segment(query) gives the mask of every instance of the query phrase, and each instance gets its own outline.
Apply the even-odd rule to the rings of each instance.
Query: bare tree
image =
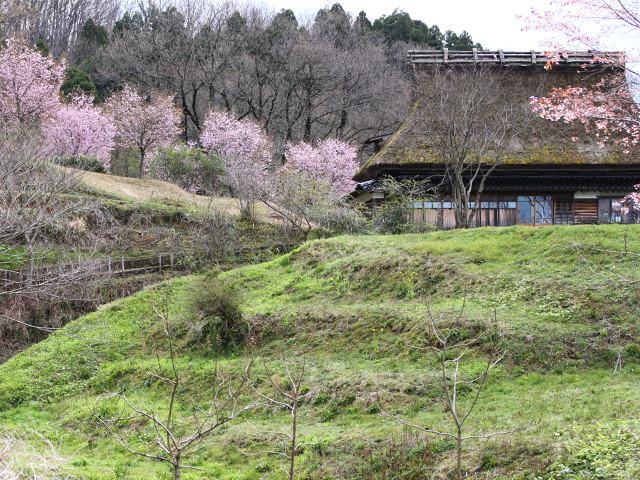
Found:
[[[54,478],[64,480],[75,478],[64,471],[64,465],[69,459],[62,456],[59,452],[59,446],[54,445],[47,437],[35,431],[28,435],[0,434],[0,480],[17,480],[24,479],[41,480]]]
[[[427,305],[430,325],[436,340],[436,346],[423,347],[407,345],[416,350],[431,352],[433,356],[433,362],[431,366],[439,376],[439,381],[443,394],[441,399],[455,427],[455,433],[449,433],[409,423],[385,411],[381,412],[385,415],[395,419],[404,425],[427,433],[450,438],[456,440],[456,480],[462,480],[462,447],[464,441],[475,439],[484,439],[511,434],[527,427],[527,425],[514,429],[487,434],[469,435],[464,436],[464,426],[474,410],[489,374],[504,357],[506,351],[497,349],[493,342],[488,353],[486,367],[476,376],[471,378],[464,376],[461,367],[463,359],[471,347],[477,344],[490,335],[495,336],[495,332],[490,329],[471,339],[458,339],[454,332],[458,331],[465,307],[464,302],[451,327],[444,331],[438,324]],[[465,408],[460,403],[462,388],[471,391],[475,390]],[[494,325],[496,319],[494,311]]]
[[[27,323],[20,311],[25,306],[19,302],[26,299],[36,302],[90,301],[78,286],[90,286],[101,277],[96,275],[100,265],[97,261],[82,255],[54,255],[50,246],[52,237],[73,229],[73,222],[78,220],[87,205],[85,200],[76,195],[78,186],[77,172],[52,165],[38,158],[40,146],[37,135],[31,131],[4,130],[0,132],[0,326],[13,321],[27,327],[41,328],[48,332],[49,328]]]
[[[359,208],[348,203],[345,198],[336,198],[334,186],[326,179],[317,179],[299,172],[282,170],[271,176],[268,186],[259,193],[259,200],[299,232],[305,241],[312,230],[317,227],[338,230],[344,233],[355,233],[365,231],[368,227],[368,222]]]
[[[262,431],[245,419],[252,429],[263,434],[269,434],[284,437],[289,446],[282,451],[266,451],[255,454],[243,453],[245,455],[260,455],[269,454],[283,457],[287,464],[285,469],[281,464],[281,470],[286,473],[288,480],[295,480],[295,458],[302,446],[316,444],[307,442],[299,442],[299,409],[301,405],[318,391],[319,387],[310,388],[303,386],[306,372],[306,358],[303,357],[302,364],[299,368],[299,374],[292,373],[283,351],[282,362],[286,372],[286,387],[273,381],[274,376],[267,366],[266,359],[263,363],[265,372],[273,389],[273,393],[266,393],[252,386],[257,395],[264,401],[262,405],[275,407],[288,410],[291,417],[291,423],[288,431],[271,432],[273,431]]]
[[[151,364],[149,374],[167,387],[167,397],[159,406],[146,402],[142,405],[133,401],[124,393],[106,393],[97,400],[115,399],[118,412],[114,418],[98,417],[100,424],[125,447],[129,453],[170,464],[174,471],[174,479],[179,480],[183,469],[203,470],[185,464],[185,457],[217,429],[231,421],[256,405],[254,400],[241,404],[240,398],[246,389],[248,374],[251,364],[247,365],[244,377],[234,385],[232,377],[225,377],[219,371],[217,365],[214,371],[209,399],[204,406],[188,392],[190,365],[183,369],[178,366],[178,349],[175,343],[175,327],[169,319],[170,292],[166,291],[159,311],[153,308],[161,322],[168,349],[169,365],[165,366],[157,351],[155,364]],[[153,440],[144,443],[142,448],[135,448],[120,428],[123,423],[135,419],[149,422],[153,432]],[[191,418],[181,417],[177,412],[180,402],[189,403],[192,413]]]
[[[153,3],[143,4],[136,14],[136,21],[116,31],[110,45],[100,54],[98,70],[101,80],[115,84],[132,81],[148,89],[160,89],[176,93],[176,101],[182,109],[186,140],[197,139],[204,123],[204,115],[208,110],[224,74],[230,69],[239,36],[226,28],[227,21],[232,12],[230,3],[209,4],[201,0],[184,0],[164,9]]]
[[[525,131],[535,118],[527,104],[529,95],[523,94],[521,82],[506,70],[487,67],[469,66],[451,68],[439,67],[420,75],[416,83],[416,95],[418,104],[414,118],[413,133],[419,142],[425,146],[432,162],[442,164],[450,186],[457,228],[469,228],[481,204],[479,200],[487,177],[510,155],[518,155],[513,146],[519,143],[518,135]],[[471,202],[475,192],[475,202]]]

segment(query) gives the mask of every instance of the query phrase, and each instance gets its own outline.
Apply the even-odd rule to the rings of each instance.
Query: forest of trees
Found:
[[[337,4],[318,11],[314,18],[300,19],[290,10],[270,11],[265,7],[230,3],[214,4],[201,0],[178,3],[162,8],[150,2],[128,9],[117,0],[67,0],[58,3],[45,0],[30,5],[8,2],[0,12],[1,37],[23,36],[43,53],[67,59],[66,79],[61,89],[66,96],[79,89],[101,102],[130,83],[145,89],[175,94],[175,101],[182,111],[183,141],[198,142],[207,113],[212,108],[232,113],[237,118],[259,122],[274,142],[275,154],[283,154],[286,143],[336,138],[355,144],[375,135],[392,131],[405,114],[409,103],[410,83],[406,69],[406,51],[411,48],[436,49],[470,49],[477,46],[468,33],[441,32],[437,25],[430,26],[400,10],[371,21],[363,11],[354,17]]]

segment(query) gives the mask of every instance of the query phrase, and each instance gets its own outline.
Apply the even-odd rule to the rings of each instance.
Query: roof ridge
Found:
[[[600,66],[621,58],[624,59],[624,52],[608,51],[592,51],[556,52],[557,55],[549,56],[547,52],[532,50],[528,51],[480,50],[476,48],[469,50],[450,50],[446,48],[440,50],[409,50],[407,56],[409,65],[440,64],[454,65],[469,64],[529,65],[536,65],[545,66],[548,62],[563,65],[583,65],[590,64]]]

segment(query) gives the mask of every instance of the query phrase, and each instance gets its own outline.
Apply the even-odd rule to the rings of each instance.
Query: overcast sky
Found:
[[[384,14],[389,16],[396,7],[410,14],[411,18],[421,20],[430,26],[436,23],[443,33],[449,28],[459,34],[464,30],[468,31],[476,42],[480,42],[484,48],[527,51],[533,49],[541,49],[540,41],[545,39],[544,35],[537,32],[521,32],[522,28],[525,24],[523,20],[516,18],[517,15],[528,16],[532,6],[541,11],[549,10],[549,0],[513,0],[509,1],[493,0],[452,0],[448,1],[406,0],[343,0],[339,2],[346,11],[356,15],[363,9],[371,21]],[[289,8],[299,16],[314,14],[321,8],[332,5],[336,1],[308,0],[303,3],[298,0],[266,0],[275,9]]]

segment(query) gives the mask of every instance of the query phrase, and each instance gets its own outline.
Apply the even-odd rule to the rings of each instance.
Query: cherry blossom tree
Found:
[[[50,118],[43,122],[42,129],[45,140],[42,152],[44,158],[69,155],[81,155],[98,158],[108,167],[111,152],[114,146],[115,126],[99,107],[93,105],[91,97],[83,95],[75,97],[68,103],[59,106]]]
[[[640,3],[635,0],[619,0],[612,2],[605,0],[553,0],[551,4],[551,10],[543,12],[532,10],[526,29],[533,29],[549,33],[553,38],[547,42],[549,48],[547,68],[553,69],[555,63],[559,62],[563,53],[575,49],[596,51],[593,61],[604,65],[610,72],[591,87],[576,87],[556,88],[547,97],[530,99],[531,106],[543,117],[554,121],[581,122],[590,132],[594,130],[602,145],[609,141],[623,145],[628,153],[628,146],[637,144],[640,138],[640,110],[630,91],[634,89],[637,75],[629,66],[638,60],[638,52],[632,50],[622,54],[618,52],[604,52],[608,48],[607,41],[636,38],[640,31]]]
[[[146,155],[152,150],[170,145],[181,131],[178,125],[181,120],[181,111],[173,102],[174,95],[168,95],[158,91],[151,91],[144,95],[139,94],[136,88],[126,84],[122,91],[110,98],[107,102],[106,108],[109,116],[116,128],[120,144],[125,147],[138,149],[140,153],[140,177],[142,178],[144,171]]]
[[[635,191],[625,196],[621,201],[623,206],[622,213],[629,214],[634,214],[637,216],[640,212],[640,184],[634,185]]]
[[[224,180],[241,203],[242,212],[251,218],[256,200],[267,184],[269,179],[268,168],[271,163],[271,142],[265,132],[258,124],[248,121],[237,121],[229,113],[211,112],[205,121],[203,130],[200,140],[206,152],[211,155],[216,155],[222,159],[226,172],[224,176]]]
[[[26,126],[37,125],[41,120],[57,110],[59,103],[59,91],[64,79],[66,65],[64,61],[56,62],[50,55],[44,56],[37,50],[28,46],[24,41],[10,37],[6,42],[6,47],[0,50],[0,118],[6,123],[19,123]]]
[[[332,186],[334,196],[339,197],[353,190],[356,184],[352,179],[359,167],[356,149],[343,141],[336,139],[320,140],[315,148],[311,144],[303,142],[296,145],[287,144],[286,153],[287,162],[284,168],[289,171],[303,172],[311,178],[320,181],[328,181]]]
[[[348,204],[343,195],[353,190],[355,183],[351,179],[357,170],[356,149],[342,141],[334,139],[320,140],[315,148],[310,144],[305,142],[295,145],[287,145],[286,150],[287,163],[274,173],[260,199],[264,204],[288,222],[306,239],[313,228],[317,226],[351,233],[364,228],[366,223],[358,211]]]

